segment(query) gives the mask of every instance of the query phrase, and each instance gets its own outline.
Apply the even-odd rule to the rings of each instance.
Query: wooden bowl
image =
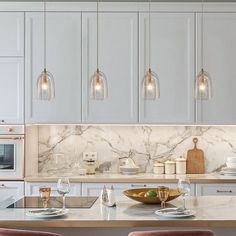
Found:
[[[139,189],[133,189],[125,190],[123,193],[124,195],[133,200],[146,204],[159,204],[161,203],[159,197],[141,197],[137,195],[141,192],[145,192],[145,193],[149,191],[150,190],[158,191],[158,188],[141,188]],[[168,198],[166,202],[168,202],[180,196],[181,194],[178,189],[169,189],[169,194]]]

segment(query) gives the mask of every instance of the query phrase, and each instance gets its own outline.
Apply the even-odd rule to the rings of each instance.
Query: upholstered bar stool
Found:
[[[54,233],[45,232],[35,231],[24,230],[12,229],[0,228],[0,236],[62,236]]]
[[[148,231],[132,232],[128,235],[131,236],[214,236],[214,234],[212,231],[204,230],[163,230],[161,231]]]

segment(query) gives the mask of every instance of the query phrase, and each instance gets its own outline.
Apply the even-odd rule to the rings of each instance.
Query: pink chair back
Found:
[[[46,232],[34,231],[23,230],[13,229],[0,228],[0,236],[60,236],[60,235],[53,233]]]
[[[130,236],[214,236],[214,233],[212,231],[198,230],[163,230],[161,231],[153,231],[133,232],[128,235]]]

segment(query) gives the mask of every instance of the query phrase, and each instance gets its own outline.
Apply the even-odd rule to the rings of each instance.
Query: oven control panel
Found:
[[[0,135],[24,135],[24,126],[22,125],[14,125],[16,126],[10,125],[12,126],[8,125],[10,126],[6,125],[0,125]]]

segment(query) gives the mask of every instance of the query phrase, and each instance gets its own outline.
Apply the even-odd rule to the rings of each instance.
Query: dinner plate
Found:
[[[166,209],[161,209],[156,211],[155,213],[158,217],[159,216],[167,218],[184,218],[191,217],[195,215],[195,212],[191,210],[186,210],[182,212],[181,211],[177,211],[178,208],[164,208]]]
[[[51,208],[49,209],[43,209],[31,210],[26,213],[26,215],[30,217],[41,218],[51,218],[60,217],[66,215],[69,211],[69,209],[59,209]]]

